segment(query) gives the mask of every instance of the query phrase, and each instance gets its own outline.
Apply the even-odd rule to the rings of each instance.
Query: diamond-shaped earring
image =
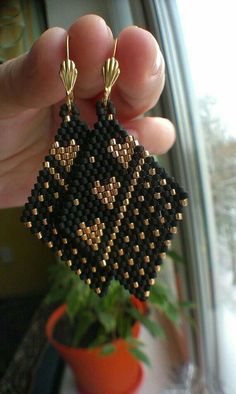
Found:
[[[111,280],[115,279],[139,299],[144,300],[148,297],[173,236],[177,231],[177,224],[182,218],[183,207],[187,205],[187,194],[179,185],[158,163],[122,126],[116,118],[116,110],[110,99],[111,91],[120,74],[119,64],[115,56],[117,42],[116,40],[113,56],[107,60],[103,68],[104,86],[104,99],[97,102],[97,121],[92,130],[84,123],[80,121],[78,110],[73,101],[73,88],[78,74],[74,62],[69,59],[69,43],[67,37],[67,58],[62,64],[60,73],[67,95],[67,104],[62,106],[60,113],[63,119],[52,146],[40,172],[35,185],[23,211],[22,220],[29,229],[61,258],[86,283],[99,295],[105,294]]]

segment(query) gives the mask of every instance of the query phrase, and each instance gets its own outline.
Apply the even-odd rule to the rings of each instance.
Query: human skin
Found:
[[[60,65],[66,56],[66,35],[70,36],[70,57],[76,64],[78,71],[78,76],[74,92],[75,100],[79,107],[82,119],[92,125],[96,119],[95,102],[101,95],[104,86],[101,70],[106,60],[113,53],[114,39],[111,31],[101,17],[94,15],[87,15],[80,18],[73,23],[67,32],[61,28],[55,27],[44,32],[34,44],[30,52],[9,61],[0,66],[0,208],[14,207],[23,205],[29,195],[44,157],[47,153],[60,122],[58,114],[60,105],[65,101],[65,91],[59,76]],[[141,115],[153,107],[158,100],[164,86],[164,60],[155,38],[147,30],[132,26],[124,29],[119,35],[116,56],[122,73],[112,91],[112,100],[115,104],[119,120],[151,153],[163,154],[172,146],[175,139],[175,133],[173,125],[167,119],[156,117],[142,117]]]

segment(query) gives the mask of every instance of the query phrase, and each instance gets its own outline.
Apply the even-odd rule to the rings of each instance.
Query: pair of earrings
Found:
[[[141,300],[147,299],[173,236],[177,231],[177,224],[182,218],[183,207],[187,205],[187,194],[179,185],[158,163],[120,124],[115,115],[115,108],[110,99],[111,90],[120,74],[119,64],[115,57],[116,43],[113,56],[107,60],[103,68],[103,74],[105,87],[103,100],[97,102],[96,108],[98,121],[92,130],[80,120],[79,113],[73,99],[73,90],[77,76],[76,64],[69,58],[69,40],[67,36],[67,58],[61,65],[60,74],[67,94],[67,103],[61,106],[60,114],[62,121],[50,150],[37,177],[37,181],[23,210],[22,221],[38,239],[40,239],[54,252],[87,284],[99,295],[105,294],[112,279],[118,280],[124,287]]]

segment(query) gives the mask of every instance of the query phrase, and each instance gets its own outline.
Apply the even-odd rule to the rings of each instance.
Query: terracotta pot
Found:
[[[101,355],[101,347],[89,349],[83,348],[75,348],[64,345],[56,341],[53,337],[54,327],[65,312],[67,306],[64,304],[55,310],[50,317],[46,326],[46,332],[49,342],[57,349],[61,356],[71,367],[74,373],[78,389],[81,394],[134,394],[141,384],[143,377],[143,370],[140,363],[128,350],[128,343],[123,339],[116,339],[113,343],[117,350],[106,356]],[[140,322],[135,322],[132,331],[132,335],[137,338],[140,331]],[[133,297],[132,301],[139,310],[143,312],[143,304]]]

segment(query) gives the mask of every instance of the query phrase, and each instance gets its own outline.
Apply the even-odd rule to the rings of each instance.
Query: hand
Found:
[[[81,114],[81,118],[92,125],[96,118],[95,104],[96,98],[103,90],[103,81],[101,71],[105,61],[113,52],[114,41],[111,31],[102,18],[94,15],[90,15],[79,18],[71,27],[68,32],[61,28],[52,28],[43,33],[33,46],[30,52],[0,65],[0,208],[19,206],[25,203],[35,181],[42,162],[49,149],[60,122],[58,114],[61,103],[66,101],[64,88],[59,76],[59,69],[62,62],[66,57],[66,35],[70,35],[70,58],[75,61],[78,71],[78,78],[74,92]],[[119,62],[121,74],[112,92],[112,100],[116,106],[119,120],[132,134],[136,134],[140,142],[152,153],[163,153],[169,149],[173,143],[175,138],[174,128],[168,120],[161,118],[136,118],[155,105],[162,91],[164,84],[164,61],[156,40],[149,32],[133,26],[123,30],[119,36],[116,57]]]

